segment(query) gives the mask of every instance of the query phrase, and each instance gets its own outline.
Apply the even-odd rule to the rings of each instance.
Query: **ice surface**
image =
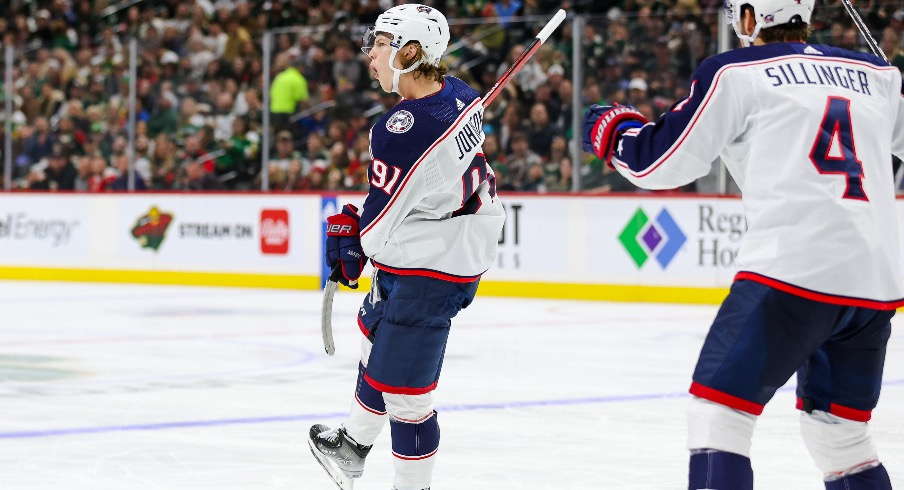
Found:
[[[310,454],[305,439],[309,426],[317,422],[333,426],[341,422],[352,400],[360,338],[354,316],[364,293],[342,292],[335,298],[336,357],[324,355],[319,328],[320,295],[316,292],[161,286],[98,285],[0,281],[0,489],[333,489],[332,483]],[[530,489],[686,489],[685,410],[692,366],[716,307],[490,298],[478,295],[476,302],[455,319],[436,396],[442,433],[433,490]],[[800,439],[792,386],[782,388],[759,421],[752,448],[757,490],[822,490],[821,480]],[[870,427],[895,484],[904,488],[904,340],[898,320],[889,347],[883,395]],[[357,490],[390,489],[392,470],[388,428],[377,442]]]

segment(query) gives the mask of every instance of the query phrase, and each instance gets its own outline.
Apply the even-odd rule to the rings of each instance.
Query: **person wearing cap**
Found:
[[[642,78],[636,77],[631,79],[628,85],[628,103],[635,106],[647,100],[648,86],[647,82]]]
[[[301,165],[301,154],[295,150],[294,142],[292,133],[287,130],[281,130],[276,137],[276,153],[270,157],[270,164],[278,166],[283,171],[287,170],[291,162],[297,162]]]
[[[565,71],[563,67],[558,64],[554,64],[548,68],[546,73],[547,77],[546,81],[550,88],[552,92],[557,91],[562,81],[565,80]]]
[[[48,162],[47,167],[44,171],[45,177],[44,181],[32,186],[33,189],[62,190],[74,190],[75,186],[75,182],[78,176],[77,170],[69,160],[69,156],[60,144],[55,144],[48,158]]]

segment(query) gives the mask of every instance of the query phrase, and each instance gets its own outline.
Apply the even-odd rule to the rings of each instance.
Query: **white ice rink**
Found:
[[[333,489],[333,484],[311,456],[305,441],[312,423],[339,424],[351,404],[360,336],[353,317],[364,293],[341,293],[335,299],[336,357],[324,355],[319,330],[320,293],[188,287],[0,282],[0,489]],[[692,366],[716,307],[487,298],[479,295],[474,304],[455,319],[436,396],[442,433],[433,490],[529,489],[686,489],[685,410]],[[754,440],[753,459],[757,489],[787,490],[824,488],[799,437],[792,380],[763,412]],[[870,425],[894,484],[904,489],[904,334],[900,317],[890,343],[882,398]],[[388,425],[370,457],[357,489],[388,490],[392,483]]]

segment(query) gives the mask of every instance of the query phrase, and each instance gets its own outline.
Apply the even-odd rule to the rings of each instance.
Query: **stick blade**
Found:
[[[326,353],[331,356],[335,354],[335,349],[331,323],[332,313],[333,298],[338,287],[338,283],[329,279],[325,286],[323,295],[321,325],[324,348]]]

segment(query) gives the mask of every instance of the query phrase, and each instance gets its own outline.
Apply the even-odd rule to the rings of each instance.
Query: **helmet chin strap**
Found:
[[[407,68],[403,69],[399,69],[394,66],[394,62],[399,49],[395,47],[390,54],[389,65],[393,72],[393,78],[391,91],[400,95],[399,88],[400,76],[403,74],[408,73],[414,70],[424,62],[424,58],[422,58]]]
[[[763,25],[762,23],[758,22],[756,24],[754,30],[752,34],[748,36],[741,33],[739,27],[737,19],[733,19],[731,24],[737,36],[741,42],[744,47],[749,47],[754,42],[758,35]]]

